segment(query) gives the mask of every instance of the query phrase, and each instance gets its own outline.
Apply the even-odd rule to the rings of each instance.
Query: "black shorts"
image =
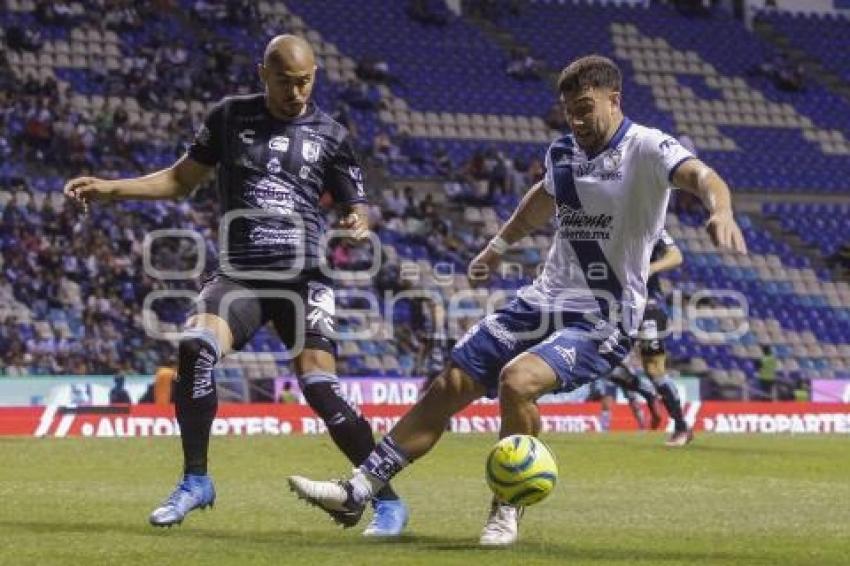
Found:
[[[663,337],[667,328],[667,315],[657,304],[651,304],[646,307],[643,320],[640,327],[638,336],[640,352],[642,356],[652,356],[666,354]]]
[[[190,316],[202,313],[215,314],[227,322],[233,335],[233,350],[240,350],[247,344],[260,328],[270,321],[291,355],[295,355],[305,348],[318,349],[336,355],[336,347],[333,338],[334,327],[335,295],[328,278],[318,273],[309,273],[294,281],[280,282],[269,280],[244,280],[234,279],[217,272],[204,282],[199,298],[194,305]]]

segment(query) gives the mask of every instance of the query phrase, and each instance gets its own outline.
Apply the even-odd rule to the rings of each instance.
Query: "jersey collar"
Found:
[[[299,116],[287,120],[275,117],[268,108],[264,96],[263,102],[263,106],[266,113],[273,119],[279,122],[296,123],[306,120],[311,119],[317,111],[317,105],[311,100],[307,102],[305,112]]]
[[[628,117],[624,116],[617,130],[605,146],[598,152],[594,154],[588,154],[587,159],[593,159],[608,150],[617,147],[620,143],[632,124],[631,120]]]

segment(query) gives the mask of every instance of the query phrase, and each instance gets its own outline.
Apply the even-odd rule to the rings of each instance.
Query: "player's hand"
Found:
[[[498,254],[488,245],[469,263],[467,274],[469,280],[472,285],[482,285],[488,282],[492,274],[501,263],[502,256]]]
[[[96,201],[106,201],[111,200],[114,196],[115,187],[114,182],[94,177],[78,177],[67,182],[63,189],[64,194],[69,198],[74,200],[81,204],[87,208],[90,203]]]
[[[368,219],[362,213],[352,212],[340,220],[339,225],[340,229],[352,231],[349,238],[356,241],[362,241],[368,238],[369,228]]]
[[[732,250],[742,254],[747,254],[747,247],[741,230],[735,221],[732,212],[728,210],[716,212],[707,220],[706,228],[714,244],[718,247],[725,250]]]

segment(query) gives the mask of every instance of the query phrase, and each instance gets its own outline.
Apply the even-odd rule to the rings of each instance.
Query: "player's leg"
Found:
[[[555,389],[558,384],[558,379],[553,370],[545,361],[535,354],[523,353],[511,361],[500,373],[499,395],[501,418],[500,438],[515,434],[538,435],[541,429],[540,415],[536,400],[544,394]]]
[[[415,460],[425,455],[440,439],[452,415],[483,395],[486,390],[458,368],[451,366],[434,380],[426,392],[411,409],[376,446],[350,480],[342,482],[329,482],[315,481],[299,476],[289,477],[290,487],[298,496],[328,512],[337,523],[349,527],[357,523],[367,502],[390,482],[393,477]]]
[[[681,402],[676,385],[667,374],[666,367],[666,353],[663,340],[667,327],[667,315],[659,306],[652,304],[647,307],[640,329],[640,351],[641,359],[645,372],[653,382],[674,425],[674,431],[666,443],[669,446],[683,446],[689,443],[693,438],[693,433],[689,429],[683,415]]]
[[[324,349],[307,348],[295,358],[295,368],[300,380],[301,389],[308,403],[324,422],[332,439],[337,446],[355,466],[363,464],[376,446],[372,430],[368,422],[359,411],[342,396],[336,372],[336,362],[334,356]],[[408,522],[408,510],[388,482],[376,493],[372,503],[376,513],[364,532],[366,536],[399,536]]]
[[[215,490],[207,469],[210,432],[218,407],[216,387],[213,370],[218,360],[235,348],[239,350],[261,324],[259,302],[244,295],[247,289],[238,282],[219,276],[210,281],[205,285],[195,306],[195,314],[188,319],[185,330],[178,344],[178,369],[174,384],[175,413],[180,429],[184,461],[184,472],[180,483],[166,500],[151,513],[149,520],[154,526],[169,526],[180,523],[191,510],[212,505],[215,499]],[[239,316],[235,315],[235,304],[239,310]]]
[[[612,381],[622,389],[628,401],[633,413],[641,428],[645,428],[643,421],[643,412],[637,400],[637,395],[643,398],[650,413],[650,428],[657,429],[661,423],[660,403],[653,383],[647,377],[633,373],[624,362],[618,366],[612,373],[610,377]]]
[[[659,353],[650,346],[642,350],[642,360],[645,372],[652,379],[666,409],[674,425],[674,431],[666,443],[669,446],[683,446],[691,441],[693,436],[684,418],[681,401],[676,384],[666,373],[666,357],[664,353]]]
[[[539,315],[524,307],[516,314],[508,306],[473,326],[454,348],[450,365],[434,381],[425,393],[412,408],[381,441],[350,480],[342,482],[320,482],[297,476],[289,478],[290,487],[300,497],[328,512],[337,522],[349,526],[358,520],[366,501],[411,462],[425,455],[437,442],[445,430],[452,415],[483,395],[495,397],[498,390],[498,377],[500,369],[524,349],[528,344],[514,338],[512,332],[534,326],[538,323],[527,319],[539,319]]]
[[[554,390],[572,390],[595,379],[608,375],[616,364],[624,357],[628,350],[629,340],[617,331],[607,325],[596,328],[585,322],[575,321],[551,334],[547,339],[520,355],[505,367],[500,380],[500,403],[502,418],[502,437],[512,434],[537,434],[540,429],[540,419],[536,401],[539,396]],[[518,526],[522,508],[494,501],[490,514],[481,533],[480,544],[488,546],[503,546],[512,544],[518,539]],[[604,356],[600,351],[608,352]]]

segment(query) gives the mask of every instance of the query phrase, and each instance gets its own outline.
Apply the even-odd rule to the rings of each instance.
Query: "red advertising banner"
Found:
[[[36,436],[131,437],[179,435],[179,430],[172,408],[152,405],[135,405],[131,406],[47,407],[0,407],[0,435]],[[686,418],[696,430],[723,433],[809,434],[850,433],[850,408],[844,403],[774,403],[694,402],[685,405]],[[258,435],[321,434],[325,432],[324,424],[307,406],[295,404],[285,405],[263,404],[222,404],[212,427],[213,435],[251,436]],[[540,406],[544,432],[571,433],[602,432],[598,404],[554,404]],[[451,419],[451,430],[460,433],[498,433],[500,421],[498,404],[477,404],[470,406]],[[410,407],[402,405],[365,405],[361,408],[377,433],[386,433]],[[636,430],[637,426],[627,406],[614,405],[611,430],[619,431]]]

